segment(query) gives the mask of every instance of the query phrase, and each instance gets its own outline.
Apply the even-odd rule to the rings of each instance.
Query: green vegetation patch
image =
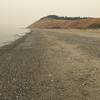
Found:
[[[40,19],[41,20],[47,18],[49,18],[61,20],[77,20],[84,19],[88,19],[90,17],[73,17],[63,16],[65,17],[54,15],[49,15]]]

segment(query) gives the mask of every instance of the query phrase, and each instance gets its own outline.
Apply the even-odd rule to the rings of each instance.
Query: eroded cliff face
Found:
[[[78,29],[85,28],[90,28],[95,29],[96,28],[100,28],[100,18],[83,18],[73,17],[69,18],[71,17],[65,18],[56,18],[48,17],[44,17],[42,18],[38,21],[30,25],[29,28],[44,28],[59,29],[63,29],[70,28],[75,29],[80,28]]]

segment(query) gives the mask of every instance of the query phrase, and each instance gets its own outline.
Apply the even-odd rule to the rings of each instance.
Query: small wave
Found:
[[[15,31],[13,30],[13,32],[8,31],[8,33],[5,34],[3,34],[5,31],[4,32],[0,34],[0,47],[2,47],[2,46],[10,44],[12,42],[17,39],[23,36],[27,33],[29,33],[30,31],[29,29],[15,29]],[[14,32],[14,33],[13,33]]]

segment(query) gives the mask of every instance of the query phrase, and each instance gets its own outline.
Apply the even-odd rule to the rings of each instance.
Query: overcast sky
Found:
[[[9,26],[13,27],[14,26],[21,27],[26,26],[32,23],[42,17],[45,16],[52,14],[54,14],[62,16],[78,16],[95,17],[100,17],[100,0],[0,0],[0,26],[5,26],[3,27]]]

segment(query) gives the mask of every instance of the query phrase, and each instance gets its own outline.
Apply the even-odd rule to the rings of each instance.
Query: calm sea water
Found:
[[[25,34],[31,31],[29,29],[21,28],[0,28],[0,46],[2,46],[8,44],[13,41],[19,38]]]

